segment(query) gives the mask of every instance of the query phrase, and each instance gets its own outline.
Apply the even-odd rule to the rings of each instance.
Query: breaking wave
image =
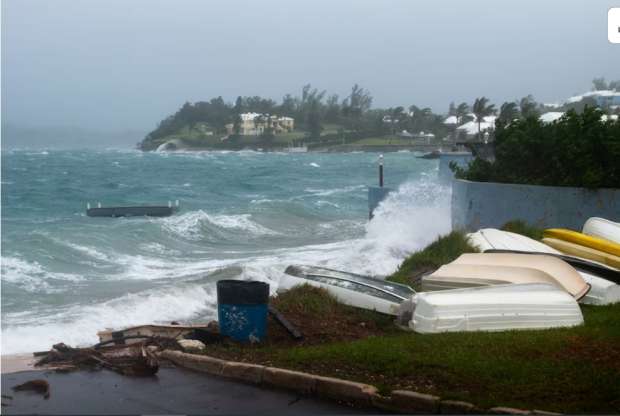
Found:
[[[269,235],[277,235],[278,233],[259,224],[251,220],[251,214],[227,215],[210,215],[201,209],[165,219],[162,223],[164,228],[173,233],[189,240],[199,240],[209,236],[211,231],[223,230],[242,231],[247,233],[252,237],[257,237]],[[217,236],[222,237],[221,232]]]

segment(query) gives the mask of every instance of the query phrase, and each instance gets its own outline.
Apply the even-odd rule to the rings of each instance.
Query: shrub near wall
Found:
[[[602,121],[603,112],[597,109],[587,107],[580,115],[571,110],[560,119],[552,123],[544,123],[536,118],[531,118],[515,121],[506,126],[499,122],[496,127],[495,148],[495,162],[490,162],[477,158],[464,168],[453,166],[457,178],[480,182],[492,182],[518,184],[596,188],[620,188],[620,121]]]

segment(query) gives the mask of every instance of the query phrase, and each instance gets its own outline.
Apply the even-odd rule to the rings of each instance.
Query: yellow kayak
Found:
[[[545,238],[549,238],[561,240],[587,247],[606,253],[616,256],[620,256],[620,244],[601,238],[566,229],[546,229],[543,234]]]
[[[612,254],[564,240],[553,238],[543,238],[543,243],[566,254],[599,262],[615,268],[620,269],[620,257]]]

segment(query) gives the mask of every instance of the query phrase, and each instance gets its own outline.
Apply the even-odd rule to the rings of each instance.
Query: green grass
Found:
[[[536,240],[542,240],[543,236],[543,230],[539,228],[529,225],[523,221],[519,220],[515,220],[508,222],[501,227],[501,230],[508,231],[526,236]]]
[[[320,332],[307,331],[300,329],[312,343],[298,345],[289,341],[285,344],[271,343],[250,346],[237,344],[210,346],[206,353],[228,359],[256,363],[356,381],[376,385],[384,394],[398,388],[438,395],[445,399],[470,401],[483,409],[501,405],[520,408],[572,413],[619,412],[620,406],[620,304],[605,306],[582,306],[586,324],[578,327],[535,331],[475,332],[432,334],[423,335],[398,330],[392,323],[392,317],[354,308],[340,304],[324,290],[301,285],[278,296],[276,306],[284,316],[306,316],[306,320],[340,321],[349,319],[348,326],[321,327]],[[353,341],[334,341],[334,330],[350,330],[358,322],[375,323],[377,335]],[[322,339],[329,332],[329,340]]]
[[[606,307],[583,307],[587,325],[581,327],[538,331],[516,331],[492,333],[460,333],[425,335],[409,333],[370,338],[360,341],[274,351],[275,362],[293,369],[318,368],[329,375],[335,375],[333,369],[342,368],[356,381],[384,384],[384,388],[407,388],[439,395],[447,399],[466,400],[485,408],[499,405],[564,412],[618,412],[620,408],[620,362],[620,304]],[[309,364],[320,362],[320,367]]]
[[[393,330],[392,319],[386,315],[378,314],[368,310],[352,307],[341,303],[324,289],[315,287],[306,284],[294,287],[278,296],[275,301],[275,305],[279,311],[289,314],[292,313],[315,317],[346,316],[353,317],[361,321],[372,321],[383,330]]]
[[[477,252],[477,250],[468,243],[464,232],[454,231],[446,235],[440,237],[421,251],[416,252],[411,255],[401,264],[396,272],[387,278],[387,280],[412,285],[419,276],[425,272],[434,270],[444,264],[450,263],[462,254]]]

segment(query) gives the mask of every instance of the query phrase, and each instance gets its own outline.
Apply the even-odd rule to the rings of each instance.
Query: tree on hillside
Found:
[[[450,102],[449,107],[448,115],[451,116],[456,116],[456,106],[454,102]]]
[[[309,138],[314,139],[319,139],[321,134],[322,128],[321,122],[320,101],[318,100],[314,100],[310,103],[310,107],[308,113],[307,113],[305,122],[308,133]]]
[[[593,86],[594,91],[607,90],[608,86],[606,82],[604,77],[599,77],[601,78],[595,78],[592,80]]]
[[[516,102],[505,102],[501,105],[499,115],[497,119],[506,125],[515,120],[519,118],[520,113],[519,108]]]
[[[325,121],[332,123],[336,123],[339,118],[341,109],[339,101],[339,96],[336,94],[332,94],[327,98],[326,102]]]
[[[538,105],[535,100],[533,96],[530,94],[520,100],[519,105],[522,118],[537,118],[541,115],[538,110]]]
[[[388,110],[389,114],[390,124],[390,129],[393,136],[397,131],[401,129],[403,123],[406,119],[406,115],[404,111],[404,107],[398,106]]]
[[[488,104],[489,100],[484,96],[476,99],[472,107],[472,111],[476,117],[476,121],[478,124],[478,134],[480,140],[481,138],[481,122],[484,121],[484,117],[491,115],[495,113],[495,106],[492,104]]]
[[[282,99],[282,103],[279,108],[279,113],[283,116],[294,117],[297,109],[298,104],[297,99],[290,94],[286,94]]]
[[[469,112],[469,106],[467,103],[463,102],[459,104],[455,110],[455,114],[457,119],[457,126],[462,121],[463,117],[467,115]]]
[[[343,100],[342,107],[342,112],[345,117],[348,118],[350,127],[355,130],[359,130],[361,127],[361,121],[362,115],[370,109],[372,102],[372,97],[368,91],[356,84],[352,88],[349,96]]]
[[[241,96],[238,96],[236,100],[235,104],[233,108],[233,131],[235,135],[239,135],[242,122],[241,116],[240,115],[243,111],[243,102]]]

